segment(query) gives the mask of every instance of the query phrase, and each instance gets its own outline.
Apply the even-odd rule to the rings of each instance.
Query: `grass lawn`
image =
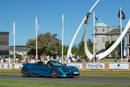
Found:
[[[21,75],[20,71],[7,70],[4,71],[3,69],[1,72],[0,70],[0,75]]]
[[[130,85],[120,85],[116,84],[118,85],[108,84],[94,84],[82,83],[66,82],[62,83],[64,82],[43,82],[39,81],[41,82],[35,81],[27,81],[23,80],[25,81],[21,80],[8,80],[0,79],[0,87],[130,87]],[[81,75],[79,76],[84,77],[104,77],[108,78],[111,77],[115,78],[113,77],[118,78],[130,78],[130,72],[126,71],[118,71],[120,72],[114,71],[108,71],[110,72],[102,71],[81,71]],[[0,71],[0,75],[21,75],[20,71]]]
[[[130,78],[130,71],[81,71],[80,74],[81,72],[80,76],[83,77],[99,77],[112,78]]]
[[[130,85],[114,85],[108,84],[110,85],[106,84],[93,84],[79,83],[65,83],[59,82],[61,83],[55,82],[45,82],[31,81],[16,80],[0,80],[0,87],[130,87]]]

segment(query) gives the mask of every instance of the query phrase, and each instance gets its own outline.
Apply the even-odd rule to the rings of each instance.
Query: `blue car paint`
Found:
[[[68,74],[74,75],[74,72],[79,72],[79,71],[76,67],[70,66],[63,66],[65,67],[61,67],[59,70],[63,73],[60,74],[60,77],[67,77],[67,73]],[[60,69],[66,69],[70,71],[68,72],[64,72]]]
[[[22,68],[21,71],[21,73],[23,68],[27,68],[29,72],[29,74],[30,76],[37,75],[51,77],[51,70],[53,69],[57,69],[60,73],[58,77],[63,77],[74,76],[78,76],[79,75],[79,71],[76,67],[70,66],[64,66],[66,65],[60,66],[53,66],[43,65],[28,63],[24,63]],[[63,70],[67,70],[69,72],[63,72]],[[78,74],[75,74],[76,71]]]

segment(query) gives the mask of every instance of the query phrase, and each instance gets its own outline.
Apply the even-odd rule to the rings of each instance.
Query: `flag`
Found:
[[[101,19],[100,19],[95,16],[95,20],[98,22],[101,22]]]
[[[118,17],[122,19],[125,19],[125,15],[123,11],[120,9],[118,13]]]
[[[98,21],[99,20],[95,15],[95,20]]]

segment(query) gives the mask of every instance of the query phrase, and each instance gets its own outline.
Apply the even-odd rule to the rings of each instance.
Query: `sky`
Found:
[[[55,34],[55,32],[58,36],[56,37],[59,38],[61,41],[61,33],[62,31],[61,26],[62,18],[62,14],[64,14],[64,43],[65,45],[69,45],[77,29],[84,17],[88,12],[89,10],[96,1],[97,0],[0,0],[0,32],[9,32],[9,45],[12,46],[13,44],[13,23],[15,20],[16,24],[16,45],[26,45],[27,41],[30,39],[35,39],[35,18],[37,15],[38,19],[39,27],[38,34],[44,34],[48,32],[52,33],[50,34]],[[119,22],[118,13],[120,7],[121,7],[126,16],[126,18],[127,19],[123,20],[123,25],[124,27],[127,23],[130,17],[130,5],[129,7],[130,0],[100,0],[100,1],[94,10],[95,13],[97,18],[101,19],[103,22],[110,26],[119,26],[120,20]],[[92,37],[93,29],[92,18],[92,14],[91,16],[88,32],[87,34],[89,38],[93,40]],[[85,29],[85,24],[84,24],[76,39],[74,43],[76,45],[80,42],[83,35],[84,27]]]

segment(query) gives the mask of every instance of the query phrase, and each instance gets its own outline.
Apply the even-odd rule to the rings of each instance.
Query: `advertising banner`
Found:
[[[114,64],[109,64],[109,69],[129,69],[129,64],[122,64],[118,63],[120,64],[116,64],[112,63]]]
[[[79,69],[83,69],[83,68],[82,64],[67,64],[67,66],[73,66]]]
[[[14,64],[14,69],[21,69],[22,68],[22,64]]]
[[[12,69],[12,64],[0,64],[0,68],[7,69]]]
[[[102,64],[95,64],[90,63],[86,64],[86,69],[105,69],[105,64],[101,63]]]

